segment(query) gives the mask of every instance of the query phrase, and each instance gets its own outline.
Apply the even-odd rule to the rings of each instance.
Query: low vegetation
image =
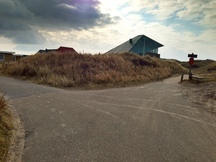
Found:
[[[2,162],[6,160],[7,155],[10,144],[10,138],[12,134],[12,124],[11,117],[10,113],[9,113],[7,108],[7,104],[5,100],[3,95],[1,95],[0,98],[0,162]]]
[[[155,58],[148,56],[140,56],[132,54],[127,53],[121,54],[110,54],[96,55],[86,54],[64,53],[50,53],[46,54],[38,54],[22,59],[19,63],[16,62],[8,65],[1,68],[1,73],[12,76],[25,78],[33,80],[39,83],[46,84],[57,87],[80,87],[78,86],[92,87],[104,85],[120,85],[138,83],[142,83],[152,81],[169,77],[175,74],[185,72],[185,69],[174,60],[166,60]]]

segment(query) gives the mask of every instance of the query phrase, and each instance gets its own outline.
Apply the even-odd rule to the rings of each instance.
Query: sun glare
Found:
[[[113,7],[114,9],[113,5],[114,6],[112,1],[106,0],[99,0],[101,4],[102,5],[100,5],[102,10],[104,11],[108,10],[108,11],[112,9]]]
[[[122,4],[124,4],[124,1],[122,0],[110,1],[112,0],[99,0],[101,4],[100,3],[100,8],[102,12],[106,13],[110,13],[108,14],[115,16],[119,14],[120,14],[119,9]]]
[[[113,1],[105,0],[99,0],[103,6],[110,7],[114,6],[113,5]]]

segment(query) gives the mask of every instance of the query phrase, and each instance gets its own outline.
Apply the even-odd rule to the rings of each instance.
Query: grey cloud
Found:
[[[19,42],[19,44],[40,44],[45,42],[45,38],[43,37],[42,36],[38,31],[35,31],[31,29],[32,30],[21,31],[17,32],[12,35],[10,35],[13,41],[15,42]]]
[[[7,0],[0,0],[0,15],[8,18],[12,18],[21,17],[19,18],[24,17],[22,18],[26,17],[26,15],[30,14],[25,7],[18,2],[17,1]]]
[[[79,30],[92,28],[96,26],[102,26],[107,24],[114,23],[116,18],[111,18],[109,14],[102,14],[98,8],[99,2],[98,0],[0,0],[0,20],[1,18],[0,27],[0,35],[7,37],[11,39],[16,43],[37,43],[41,41],[44,42],[45,40],[41,34],[33,29],[32,27],[47,29],[58,30],[68,30],[72,29]]]
[[[14,23],[0,22],[0,26],[1,30],[0,31],[0,35],[2,35],[10,39],[14,42],[20,44],[40,44],[45,42],[45,38],[43,38],[43,37],[37,30],[33,29],[27,25],[23,25],[22,23],[17,23],[19,22]]]
[[[37,2],[33,3],[29,3],[29,0],[20,0],[20,2],[22,1],[29,10],[34,14],[38,24],[39,24],[46,27],[52,28],[59,27],[67,29],[67,28],[80,29],[87,29],[100,24],[104,24],[111,23],[112,20],[108,14],[101,14],[99,10],[97,8],[97,4],[98,6],[99,2],[94,0],[55,0],[57,1],[51,0],[37,0]]]

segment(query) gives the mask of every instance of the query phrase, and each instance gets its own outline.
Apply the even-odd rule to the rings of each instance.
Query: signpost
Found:
[[[194,63],[194,58],[197,58],[197,54],[191,53],[193,54],[188,54],[189,59],[190,57],[189,62],[190,66],[189,73],[189,80],[193,79],[192,78],[192,71],[191,73],[192,66]]]

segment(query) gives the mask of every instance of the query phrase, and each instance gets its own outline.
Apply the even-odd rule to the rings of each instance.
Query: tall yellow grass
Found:
[[[0,162],[3,161],[5,161],[7,157],[8,151],[10,145],[10,141],[12,132],[12,125],[11,116],[9,112],[8,111],[7,107],[7,103],[4,97],[4,95],[0,95]]]
[[[37,54],[26,58],[22,60],[18,63],[14,63],[10,65],[6,66],[1,69],[1,72],[8,75],[23,77],[35,80],[40,83],[48,84],[52,86],[63,87],[69,87],[85,85],[91,85],[118,84],[136,82],[145,82],[152,81],[168,77],[174,74],[181,73],[186,70],[174,60],[164,60],[147,56],[141,56],[133,54],[126,53],[120,54],[110,54],[96,55],[86,54],[64,53],[49,53],[47,54]]]

